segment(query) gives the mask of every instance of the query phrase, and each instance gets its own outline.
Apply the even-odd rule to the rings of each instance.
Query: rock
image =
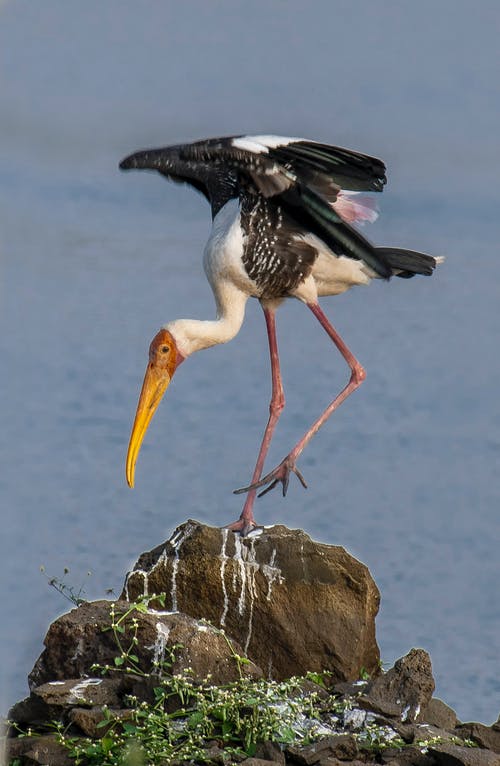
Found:
[[[7,740],[7,764],[17,759],[24,766],[31,766],[35,765],[44,766],[74,766],[75,761],[69,755],[68,750],[57,742],[57,738],[55,734],[46,734],[38,736],[33,736]]]
[[[412,744],[415,740],[417,732],[417,727],[413,725],[409,724],[403,724],[399,722],[390,724],[393,729],[406,744]]]
[[[456,727],[455,732],[459,737],[472,740],[477,743],[480,747],[488,749],[500,754],[500,729],[495,725],[490,727],[479,723],[471,722],[462,724]]]
[[[73,708],[68,715],[69,721],[79,728],[84,735],[93,738],[100,738],[104,736],[110,726],[115,726],[114,722],[107,726],[100,726],[101,722],[106,718],[103,708],[99,706],[89,708]],[[112,719],[129,720],[133,717],[133,711],[130,708],[126,709],[111,709]]]
[[[439,766],[500,766],[500,755],[488,750],[483,750],[478,748],[464,747],[446,743],[429,748],[429,753],[435,760]]]
[[[397,704],[391,700],[388,700],[381,697],[375,698],[369,695],[361,694],[356,700],[356,704],[359,708],[373,712],[373,713],[391,718],[401,718],[402,706]]]
[[[120,678],[90,678],[50,682],[35,688],[32,693],[45,702],[46,706],[57,707],[72,707],[76,705],[103,705],[116,706],[119,702],[118,692],[120,687]]]
[[[311,670],[332,672],[334,682],[358,679],[361,667],[372,673],[378,668],[379,652],[375,638],[375,618],[379,605],[379,592],[367,568],[340,547],[313,542],[303,531],[277,526],[243,538],[231,532],[189,521],[179,527],[169,541],[140,557],[133,570],[127,576],[122,597],[131,600],[140,595],[166,592],[168,609],[183,611],[196,619],[205,618],[215,625],[222,627],[242,645],[247,655],[271,677],[279,680]]]
[[[412,724],[408,725],[393,723],[392,726],[396,732],[400,735],[405,742],[411,742],[420,747],[426,747],[426,743],[431,741],[435,742],[455,744],[462,745],[466,743],[460,741],[455,732],[451,731],[428,724]],[[405,729],[408,736],[405,738]]]
[[[346,698],[358,697],[366,688],[368,681],[357,680],[353,682],[342,682],[334,684],[331,688],[333,694]]]
[[[47,707],[43,701],[32,693],[30,696],[14,704],[8,714],[8,719],[12,722],[21,725],[25,724],[31,727],[36,727],[42,724],[58,715],[59,711],[47,709]]]
[[[328,690],[309,679],[300,681],[298,697],[314,692],[323,712],[315,723],[300,718],[324,736],[309,745],[290,744],[284,752],[273,742],[259,742],[252,757],[230,753],[219,740],[203,741],[205,757],[215,764],[331,766],[362,766],[373,763],[395,766],[500,766],[500,720],[490,727],[477,723],[458,724],[454,711],[431,695],[434,688],[430,658],[424,650],[413,649],[387,672],[380,675],[374,623],[380,597],[367,569],[341,548],[312,542],[303,532],[276,527],[245,539],[228,532],[189,521],[178,529],[171,540],[142,557],[125,582],[124,596],[165,592],[172,611],[159,611],[124,600],[86,603],[55,621],[48,631],[43,652],[29,677],[31,696],[13,707],[7,748],[9,760],[27,766],[70,766],[73,762],[55,734],[21,737],[18,731],[36,728],[46,731],[51,721],[61,721],[70,736],[102,738],[110,726],[101,725],[110,714],[119,733],[133,714],[126,695],[151,703],[162,676],[188,673],[194,683],[210,678],[212,685],[224,685],[245,675],[260,679],[264,673],[254,662],[240,662],[244,653],[261,663],[270,677],[279,680],[311,671],[331,673]],[[161,703],[169,713],[186,703],[172,693]],[[362,666],[372,673],[371,681],[355,682]],[[476,741],[478,748],[463,747],[457,737]],[[393,731],[407,744],[399,751]],[[350,701],[342,713],[338,695]],[[171,766],[185,766],[186,762],[173,760]]]
[[[323,758],[319,761],[318,766],[344,766],[344,764],[338,759],[332,756],[327,756],[329,757]],[[350,766],[365,766],[366,761],[361,761],[356,759],[349,762]]]
[[[184,614],[159,612],[150,609],[146,613],[135,610],[122,624],[126,631],[118,636],[122,646],[129,647],[135,636],[137,642],[132,650],[138,658],[137,665],[143,673],[152,673],[156,668],[161,676],[163,661],[169,659],[169,648],[176,645],[175,660],[170,669],[173,674],[189,669],[194,680],[202,680],[211,674],[213,684],[224,684],[237,679],[239,675],[238,664],[225,637],[211,626],[198,622]],[[82,678],[95,675],[94,663],[115,668],[114,658],[121,655],[113,631],[109,629],[111,601],[98,601],[86,603],[59,618],[50,627],[45,640],[46,647],[29,676],[30,688],[37,687],[44,683],[71,678]],[[253,677],[261,677],[262,671],[251,663],[241,666],[242,672]],[[128,602],[116,602],[114,606],[116,619],[130,609]],[[235,652],[241,655],[244,650],[235,641],[233,647]],[[88,691],[92,682],[88,677],[84,682]],[[96,685],[92,692],[94,696],[99,693]],[[136,632],[133,626],[134,619],[138,622]],[[96,698],[96,704],[103,704],[102,700]],[[123,681],[123,674],[117,674]]]
[[[222,766],[232,766],[237,763],[245,762],[249,760],[244,757],[238,757],[233,755],[229,756],[223,749],[219,747],[217,743],[212,743],[209,747],[204,750],[203,758],[205,762]],[[194,762],[190,760],[191,761],[174,761],[174,764],[182,766],[189,766]]]
[[[19,724],[28,724],[32,725],[53,719],[58,721],[64,712],[77,705],[107,705],[111,707],[119,705],[119,691],[121,680],[116,678],[111,679],[95,678],[79,679],[49,682],[34,689],[31,693],[30,697],[15,705],[9,713],[10,720]]]
[[[381,755],[383,763],[389,766],[435,766],[434,760],[428,755],[421,752],[421,750],[416,747],[408,747],[394,754],[389,755],[389,751],[383,751]]]
[[[416,719],[418,723],[427,723],[441,729],[453,730],[459,724],[456,714],[451,708],[438,698],[433,697],[425,707],[424,706]]]
[[[350,761],[354,759],[358,753],[358,747],[355,738],[349,734],[341,734],[341,735],[329,737],[329,745],[331,752],[331,754],[339,760],[344,761]]]
[[[370,709],[370,705],[389,710],[391,705],[398,706],[402,722],[413,722],[419,714],[421,709],[428,706],[435,686],[430,658],[427,652],[421,649],[412,649],[407,655],[397,660],[393,668],[376,678],[368,684],[365,695],[363,695],[364,707]]]
[[[345,734],[346,735],[329,736],[325,737],[310,745],[300,747],[298,746],[291,746],[286,749],[287,756],[294,762],[306,766],[320,762],[327,758],[333,758],[340,761],[352,761],[358,753],[358,749],[355,738],[351,735]]]
[[[101,706],[97,706],[92,708],[83,708],[77,707],[72,709],[69,714],[69,720],[79,728],[84,735],[93,738],[102,737],[106,731],[106,727],[100,727],[99,724],[105,719],[105,715]]]
[[[270,761],[278,766],[285,766],[285,757],[280,747],[275,742],[268,741],[257,744],[256,748],[255,757],[268,762]]]

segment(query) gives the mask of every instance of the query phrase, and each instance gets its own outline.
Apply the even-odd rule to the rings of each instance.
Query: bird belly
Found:
[[[377,277],[376,273],[362,261],[342,255],[338,256],[325,246],[323,242],[313,235],[309,234],[304,238],[308,243],[313,244],[313,239],[317,251],[317,255],[312,270],[312,276],[316,285],[317,292],[319,296],[335,295],[344,292],[354,286],[370,284],[371,280]]]
[[[354,286],[370,284],[371,280],[376,276],[374,272],[361,261],[354,260],[345,256],[336,256],[332,254],[319,255],[314,265],[312,275],[315,281],[319,296],[334,295],[342,293]]]
[[[204,267],[207,278],[214,290],[224,282],[229,282],[248,296],[260,297],[261,292],[255,283],[247,274],[243,264],[242,258],[244,250],[244,236],[240,220],[240,204],[236,198],[227,202],[214,218],[212,230],[204,251]]]

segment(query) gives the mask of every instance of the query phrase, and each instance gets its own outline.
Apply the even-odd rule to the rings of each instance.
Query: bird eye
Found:
[[[164,353],[168,353],[170,351],[170,347],[167,345],[163,345],[161,348],[161,352]]]

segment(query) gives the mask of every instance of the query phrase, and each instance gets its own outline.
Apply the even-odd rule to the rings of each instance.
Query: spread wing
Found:
[[[229,199],[240,196],[244,189],[277,200],[304,229],[317,235],[336,253],[365,261],[379,276],[389,278],[392,272],[387,259],[364,237],[346,222],[333,207],[341,190],[381,192],[386,181],[385,166],[381,160],[351,150],[296,138],[272,136],[235,136],[203,140],[188,144],[136,152],[123,160],[119,166],[123,169],[152,169],[175,181],[187,182],[204,194],[211,203],[214,216]]]

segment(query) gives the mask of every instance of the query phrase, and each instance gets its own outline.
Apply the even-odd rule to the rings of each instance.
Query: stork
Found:
[[[150,343],[148,363],[132,429],[126,462],[126,479],[133,488],[136,462],[146,430],[177,368],[194,352],[231,340],[240,330],[248,297],[258,298],[264,311],[270,353],[272,388],[269,416],[250,484],[234,492],[247,494],[241,516],[227,528],[245,535],[256,526],[253,509],[257,489],[261,496],[281,483],[284,496],[293,472],[305,488],[307,484],[295,463],[309,441],[335,410],[365,380],[365,370],[331,324],[318,303],[319,297],[339,294],[356,285],[368,285],[373,279],[408,278],[417,274],[430,275],[442,259],[403,248],[376,247],[351,225],[356,222],[373,221],[377,216],[372,198],[359,192],[381,192],[387,180],[383,161],[356,151],[298,138],[261,135],[217,138],[163,148],[139,151],[123,159],[120,169],[151,169],[174,181],[188,183],[204,195],[211,205],[213,227],[204,252],[204,268],[216,301],[216,320],[179,319],[164,325]],[[262,477],[264,464],[275,427],[285,404],[276,337],[275,312],[285,298],[297,298],[310,309],[347,363],[351,375],[347,383],[277,467]]]

